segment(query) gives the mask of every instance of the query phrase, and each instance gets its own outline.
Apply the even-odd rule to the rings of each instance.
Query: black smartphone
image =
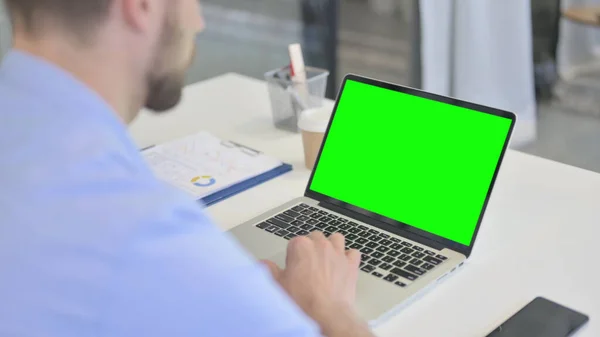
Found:
[[[571,336],[590,320],[587,316],[541,297],[538,297],[531,302],[493,331],[486,337],[567,337]]]

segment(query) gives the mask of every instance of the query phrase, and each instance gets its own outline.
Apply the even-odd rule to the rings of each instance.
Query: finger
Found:
[[[329,238],[329,239],[332,243],[335,249],[339,252],[343,252],[345,249],[345,239],[343,235],[339,233],[333,233]]]
[[[269,270],[274,279],[278,281],[280,278],[282,271],[282,269],[275,263],[269,260],[262,260],[261,263],[268,267]]]
[[[324,234],[320,231],[312,231],[307,237],[316,242],[319,242],[327,240],[327,239]]]
[[[305,251],[312,245],[311,239],[305,236],[298,236],[290,240],[287,248],[286,261],[287,266],[294,264],[294,260],[301,256],[305,255]]]
[[[348,261],[351,267],[355,269],[358,269],[361,259],[361,255],[362,255],[359,251],[354,249],[351,249],[346,251],[346,255],[348,259]]]
[[[354,304],[356,297],[357,285],[359,274],[360,273],[359,269],[361,258],[361,254],[358,250],[350,249],[346,253],[350,270],[347,280],[348,293],[347,294],[348,298],[347,299],[350,304]]]
[[[290,252],[305,248],[308,245],[310,245],[312,240],[307,236],[297,236],[295,237],[289,241],[287,250],[289,255]]]

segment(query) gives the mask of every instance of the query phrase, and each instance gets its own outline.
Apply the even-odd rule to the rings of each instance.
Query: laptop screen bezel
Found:
[[[453,98],[430,93],[415,89],[356,75],[350,74],[345,77],[337,97],[331,117],[312,172],[305,191],[305,196],[321,202],[328,203],[347,210],[361,214],[377,222],[381,222],[392,226],[400,231],[405,231],[436,242],[445,247],[463,254],[468,257],[471,253],[473,247],[475,243],[488,203],[513,132],[516,120],[516,115],[510,112],[460,100]],[[457,106],[476,111],[510,119],[511,123],[509,131],[504,143],[494,174],[484,201],[470,245],[465,245],[401,222],[353,205],[317,192],[310,189],[313,179],[318,167],[323,150],[327,140],[332,123],[334,121],[340,99],[342,96],[347,81],[353,81],[403,93],[436,101]]]

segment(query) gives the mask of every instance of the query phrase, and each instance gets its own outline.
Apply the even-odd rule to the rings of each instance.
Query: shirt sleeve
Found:
[[[111,294],[103,311],[105,326],[101,328],[101,336],[122,337],[138,336],[151,337],[224,337],[275,337],[298,337],[321,336],[318,326],[304,314],[271,277],[267,268],[248,256],[232,237],[216,228],[195,203],[170,210],[153,212],[154,219],[140,225],[140,229],[122,253],[123,257],[117,266]]]

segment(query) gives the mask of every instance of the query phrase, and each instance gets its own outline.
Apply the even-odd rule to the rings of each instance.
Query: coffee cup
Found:
[[[333,104],[328,102],[321,107],[306,110],[301,113],[298,124],[298,128],[301,130],[303,142],[305,159],[305,164],[309,171],[313,169],[323,141],[326,130],[330,120],[333,108]]]

